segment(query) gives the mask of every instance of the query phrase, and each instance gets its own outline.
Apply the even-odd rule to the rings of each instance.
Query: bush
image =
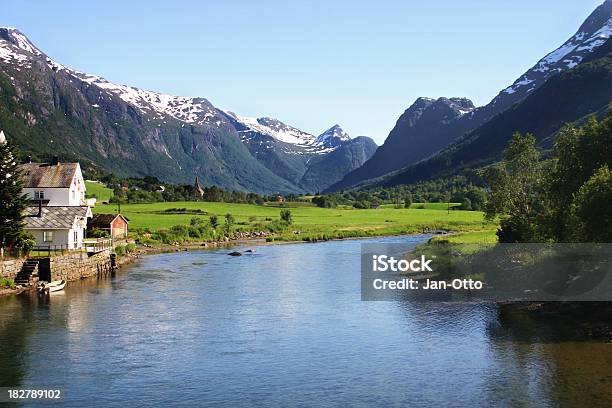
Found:
[[[281,220],[287,224],[289,225],[292,224],[292,215],[290,210],[286,209],[287,210],[281,210],[280,215]]]
[[[35,240],[32,234],[23,230],[22,230],[16,240],[15,247],[19,249],[22,254],[27,254],[34,248],[35,244]]]
[[[464,197],[460,206],[459,207],[460,210],[466,210],[468,211],[472,210],[472,205],[471,201],[468,197]]]
[[[125,249],[126,253],[131,253],[135,252],[137,248],[135,244],[134,243],[130,243],[126,245],[125,244]]]
[[[7,288],[15,289],[15,284],[13,280],[8,278],[0,277],[0,288],[4,288],[9,287]]]
[[[123,245],[119,245],[115,247],[115,254],[118,256],[116,257],[121,257],[125,255],[126,253],[126,247]]]
[[[413,199],[411,194],[409,193],[405,196],[404,203],[404,208],[410,208],[411,204],[412,206]]]
[[[97,228],[93,228],[87,232],[87,236],[90,238],[105,238],[110,236],[109,232]]]
[[[218,217],[215,215],[211,215],[209,218],[210,224],[213,229],[216,229],[218,226]]]

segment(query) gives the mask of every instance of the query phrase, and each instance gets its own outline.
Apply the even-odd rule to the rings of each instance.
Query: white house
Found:
[[[87,219],[92,217],[92,213],[85,196],[86,188],[79,163],[61,163],[56,158],[50,163],[26,163],[21,165],[21,169],[24,179],[24,187],[23,192],[27,194],[31,201],[31,206],[27,208],[25,215],[25,230],[33,235],[38,247],[51,247],[59,249],[82,249],[87,223]]]
[[[86,188],[79,163],[61,163],[56,159],[51,163],[26,163],[21,165],[21,169],[25,180],[25,187],[23,190],[35,204],[42,200],[43,205],[48,206],[78,206],[87,205],[85,194]]]
[[[63,206],[59,207],[51,206],[31,206],[26,209],[25,218],[25,230],[33,235],[37,246],[42,247],[49,247],[57,249],[82,249],[84,236],[87,225],[87,219],[92,217],[92,213],[90,208],[85,206]]]

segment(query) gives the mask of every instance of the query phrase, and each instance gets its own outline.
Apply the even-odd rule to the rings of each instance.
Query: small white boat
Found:
[[[58,281],[53,281],[47,284],[43,284],[43,285],[39,287],[39,291],[42,292],[49,292],[47,293],[55,292],[63,290],[66,285],[67,282],[64,280],[56,280]]]

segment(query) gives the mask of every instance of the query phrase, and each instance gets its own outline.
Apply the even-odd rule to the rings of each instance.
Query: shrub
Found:
[[[119,245],[115,247],[115,254],[119,257],[121,257],[125,255],[126,253],[126,247],[123,245]]]
[[[0,288],[7,287],[13,289],[15,289],[15,284],[13,280],[9,278],[0,277]]]
[[[286,209],[287,210],[281,210],[280,215],[281,220],[287,224],[289,225],[292,224],[292,215],[290,210]]]
[[[131,253],[135,252],[137,248],[135,244],[134,243],[130,243],[126,245],[125,244],[125,249],[126,253]]]
[[[104,238],[109,236],[110,234],[106,231],[97,228],[93,228],[87,232],[87,236],[91,238]]]
[[[460,206],[459,207],[460,210],[472,210],[472,205],[471,201],[468,197],[464,197]]]
[[[211,215],[209,218],[210,224],[213,229],[216,229],[218,226],[218,217],[215,215]]]

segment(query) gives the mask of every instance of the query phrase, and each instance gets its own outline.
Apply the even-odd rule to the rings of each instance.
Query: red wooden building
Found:
[[[129,220],[120,214],[95,214],[92,219],[88,223],[88,230],[96,229],[108,232],[113,239],[120,239],[127,238],[128,234],[128,228]]]

